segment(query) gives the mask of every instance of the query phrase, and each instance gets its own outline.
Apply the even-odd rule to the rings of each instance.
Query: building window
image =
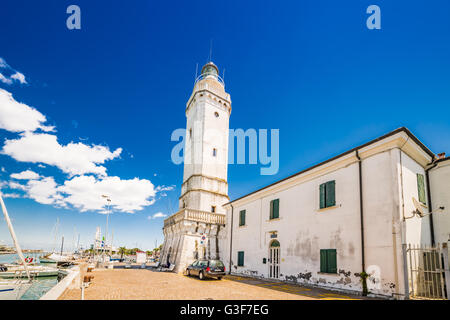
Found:
[[[192,138],[192,128],[190,128],[189,131],[189,138]]]
[[[240,211],[239,222],[239,226],[244,226],[245,224],[246,210],[242,210]]]
[[[217,153],[217,149],[215,148],[213,148],[213,157],[216,157]]]
[[[216,212],[216,206],[212,206],[211,208],[211,212],[214,213]]]
[[[321,184],[320,187],[320,209],[335,206],[335,182],[334,180]]]
[[[420,174],[417,174],[417,178],[418,196],[419,200],[421,203],[426,204],[425,188],[424,179],[424,175]]]
[[[321,249],[320,252],[320,272],[327,273],[337,273],[337,256],[336,249]]]
[[[279,218],[279,199],[275,199],[270,201],[270,219],[274,219]]]
[[[214,113],[215,117],[219,118],[217,117],[219,117],[219,113],[217,112]]]
[[[238,254],[238,266],[244,266],[244,251],[239,251]]]

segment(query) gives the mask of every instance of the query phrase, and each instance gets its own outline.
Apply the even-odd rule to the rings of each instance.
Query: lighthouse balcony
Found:
[[[199,210],[184,208],[179,211],[171,216],[164,220],[164,228],[178,223],[183,220],[206,223],[211,224],[216,224],[225,225],[226,217],[224,214],[213,213]]]

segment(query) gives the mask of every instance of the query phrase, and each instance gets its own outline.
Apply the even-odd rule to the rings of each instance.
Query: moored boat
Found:
[[[22,265],[8,264],[4,264],[2,268],[7,270],[3,271],[0,271],[0,278],[6,279],[15,278],[23,278],[27,277],[24,266]],[[27,268],[32,278],[38,277],[42,277],[57,276],[59,272],[57,268],[45,266],[40,266],[36,265],[30,266],[30,264]]]
[[[17,300],[21,298],[27,291],[31,286],[32,282],[28,280],[21,280],[16,279],[12,280],[0,280],[0,300]]]

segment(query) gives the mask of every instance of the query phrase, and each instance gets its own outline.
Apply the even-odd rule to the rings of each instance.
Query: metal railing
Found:
[[[434,247],[421,245],[408,245],[406,251],[407,255],[409,288],[409,297],[419,299],[450,299],[450,278],[448,245],[445,243]]]
[[[164,228],[175,224],[182,220],[187,220],[205,223],[218,224],[224,225],[226,216],[223,214],[213,213],[205,211],[190,209],[183,209],[168,218],[164,220]]]
[[[195,80],[194,84],[195,84],[201,80],[205,79],[209,77],[214,77],[217,81],[223,85],[225,84],[223,79],[217,74],[209,73],[205,73],[207,74],[200,74]]]

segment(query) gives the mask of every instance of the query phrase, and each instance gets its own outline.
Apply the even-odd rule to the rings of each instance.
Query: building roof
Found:
[[[447,157],[443,158],[442,158],[435,161],[435,163],[438,163],[450,160],[450,156]]]
[[[232,203],[247,197],[251,195],[273,186],[279,183],[304,173],[332,161],[349,154],[370,145],[389,137],[401,132],[405,133],[426,153],[433,159],[436,157],[434,153],[423,144],[417,137],[412,134],[410,130],[405,127],[401,127],[382,136],[368,142],[364,144],[342,153],[338,155],[308,168],[275,182],[264,187],[256,190],[238,198],[227,203],[223,205],[233,204]],[[446,157],[448,158],[437,160],[442,161],[450,159],[450,157]]]

